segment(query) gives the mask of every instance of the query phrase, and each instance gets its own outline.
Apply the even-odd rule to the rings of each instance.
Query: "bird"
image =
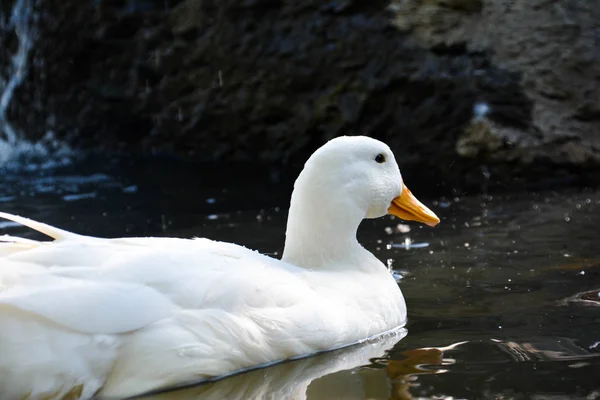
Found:
[[[356,234],[362,220],[390,215],[434,226],[441,220],[412,194],[404,183],[393,152],[384,142],[365,136],[340,136],[326,142],[309,157],[294,184],[289,208],[284,251],[279,260],[240,245],[201,238],[143,237],[103,238],[81,235],[16,215],[0,212],[0,217],[23,225],[54,239],[41,241],[6,235],[0,237],[0,399],[72,398],[123,398],[192,382],[197,382],[352,345],[405,326],[408,314],[403,294],[388,268],[358,242]]]

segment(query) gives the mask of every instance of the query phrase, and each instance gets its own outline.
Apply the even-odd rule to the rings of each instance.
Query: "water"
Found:
[[[600,250],[596,229],[600,218],[600,191],[582,189],[487,196],[465,194],[459,198],[422,199],[443,219],[436,229],[387,217],[363,222],[358,239],[392,268],[408,302],[409,318],[406,338],[400,336],[244,374],[218,382],[154,397],[163,399],[252,398],[362,399],[459,398],[536,398],[600,398]],[[183,164],[154,160],[132,160],[110,164],[102,160],[52,169],[26,169],[0,174],[0,209],[42,220],[76,232],[110,237],[145,235],[190,237],[201,236],[238,243],[277,256],[282,252],[287,207],[292,181],[290,176],[275,169]],[[6,233],[40,237],[26,229],[2,222],[1,226]],[[420,188],[408,182],[418,197]]]

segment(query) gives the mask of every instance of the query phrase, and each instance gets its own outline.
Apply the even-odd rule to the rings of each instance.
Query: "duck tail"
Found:
[[[0,257],[8,256],[14,253],[16,253],[34,248],[44,244],[43,242],[22,238],[8,235],[0,236]]]
[[[3,212],[0,212],[0,217],[20,224],[36,231],[44,234],[56,240],[61,240],[79,236],[79,235],[54,227],[50,225],[19,216]],[[27,239],[6,235],[1,237],[0,238],[0,242],[5,243],[14,243],[22,245],[32,245],[39,242]]]

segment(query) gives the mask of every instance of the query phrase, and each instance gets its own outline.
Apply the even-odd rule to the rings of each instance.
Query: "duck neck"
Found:
[[[346,203],[341,199],[322,198],[317,191],[313,190],[307,195],[297,187],[292,196],[289,213],[286,234],[286,240],[282,260],[297,266],[313,269],[326,268],[347,268],[353,265],[362,265],[367,258],[374,257],[360,245],[355,237],[359,225],[365,215],[356,205]]]

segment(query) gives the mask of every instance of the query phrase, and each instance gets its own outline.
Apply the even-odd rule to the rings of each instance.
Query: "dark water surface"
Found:
[[[465,399],[493,398],[498,399],[600,399],[600,242],[597,237],[600,214],[600,191],[580,189],[504,195],[463,195],[457,198],[422,198],[443,220],[436,229],[407,223],[388,217],[364,222],[359,232],[360,241],[383,261],[391,264],[406,298],[409,315],[408,332],[351,348],[252,372],[207,385],[157,396],[164,399],[290,399],[408,399],[412,398]],[[218,166],[193,167],[166,163],[142,165],[133,162],[116,166],[95,163],[72,166],[61,170],[20,172],[6,171],[0,175],[0,209],[40,220],[80,233],[108,237],[145,235],[190,237],[199,236],[234,242],[277,256],[282,251],[291,180],[274,170],[224,169]],[[37,237],[35,233],[0,220],[4,233]]]

